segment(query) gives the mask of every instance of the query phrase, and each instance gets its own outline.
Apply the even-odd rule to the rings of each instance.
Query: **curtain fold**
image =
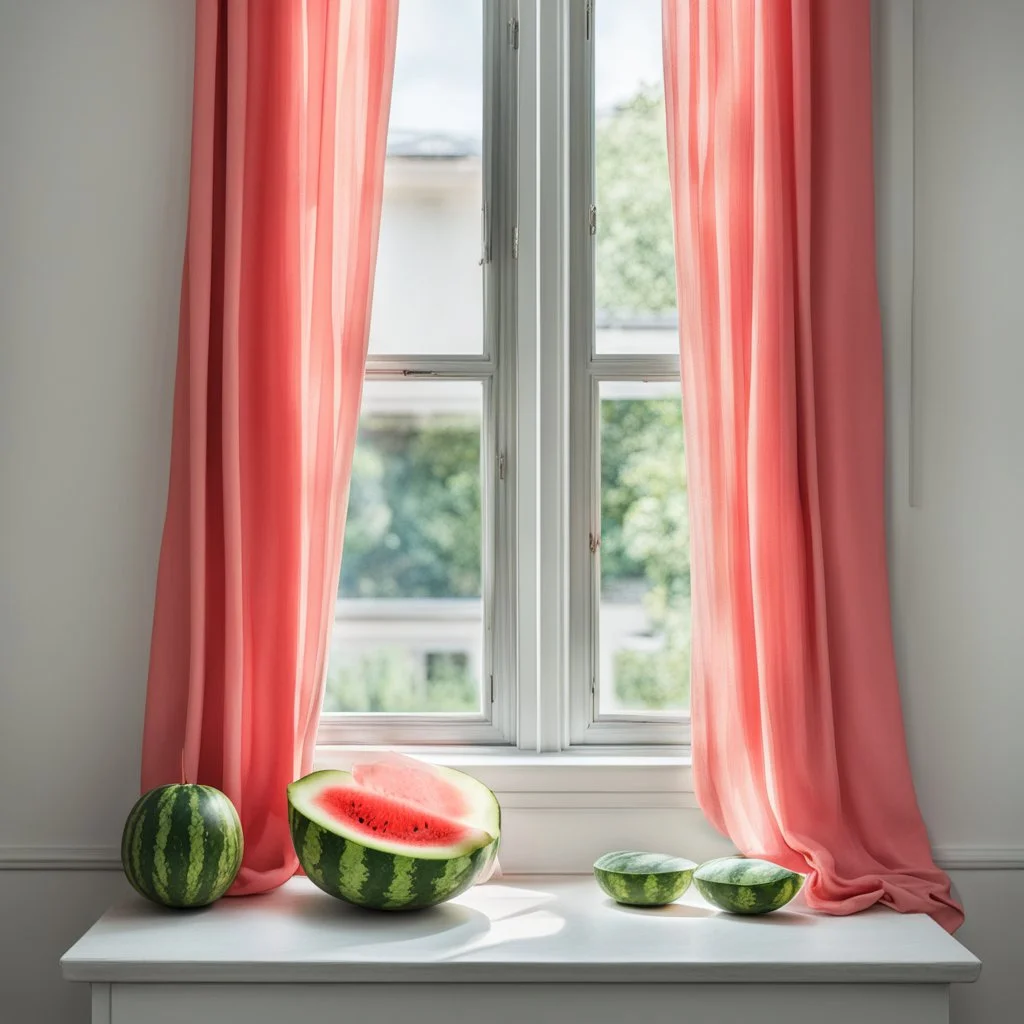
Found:
[[[168,502],[158,574],[143,744],[142,788],[187,778],[222,788],[235,804],[243,824],[246,854],[232,894],[263,892],[288,879],[297,868],[287,822],[286,784],[311,769],[335,597],[368,338],[396,37],[398,0],[312,0],[271,4],[255,0],[197,0],[190,199],[182,289]]]
[[[742,850],[809,873],[805,890],[810,906],[841,915],[881,902],[901,911],[928,913],[951,931],[963,921],[946,875],[934,865],[910,775],[892,643],[885,543],[883,366],[875,265],[869,0],[663,0],[666,99],[680,317],[681,361],[690,488],[693,597],[692,708],[695,785],[705,814]]]

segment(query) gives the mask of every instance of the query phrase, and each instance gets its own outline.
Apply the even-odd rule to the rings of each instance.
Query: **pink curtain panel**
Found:
[[[692,696],[694,771],[700,803],[710,820],[746,854],[763,856],[810,875],[805,888],[809,905],[834,914],[850,914],[878,902],[906,912],[927,912],[951,931],[963,921],[946,875],[935,866],[913,787],[906,748],[891,633],[885,542],[883,364],[875,270],[869,1],[860,0],[663,0],[664,46],[669,151],[678,275],[682,375],[690,486],[694,614]]]
[[[260,893],[285,881],[296,869],[287,820],[285,784],[311,769],[335,596],[367,345],[397,26],[397,0],[304,0],[303,4],[253,0],[198,0],[189,214],[182,291],[169,492],[158,578],[143,746],[142,784],[145,789],[185,777],[224,789],[239,811],[245,834],[245,858],[232,894]]]

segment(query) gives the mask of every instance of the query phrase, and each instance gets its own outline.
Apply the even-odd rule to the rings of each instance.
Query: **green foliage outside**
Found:
[[[479,418],[464,416],[434,416],[418,421],[408,416],[362,416],[354,459],[339,595],[344,598],[411,599],[479,599],[481,592],[481,490]],[[479,694],[474,674],[463,654],[442,652],[429,655],[425,667],[406,650],[386,646],[361,657],[354,663],[334,662],[329,666],[324,710],[347,712],[458,712],[479,710]]]
[[[480,423],[468,417],[432,417],[424,422],[396,416],[363,416],[353,470],[340,593],[343,598],[479,598],[481,591]],[[690,580],[681,404],[676,398],[612,399],[601,402],[602,547],[602,597],[612,602],[625,589],[641,595],[652,629],[654,649],[618,651],[614,665],[615,702],[625,709],[646,710],[686,707],[689,698]],[[598,232],[596,268],[598,305],[610,319],[664,315],[675,309],[675,281],[662,100],[654,90],[642,92],[597,123]],[[325,711],[476,711],[480,702],[475,673],[463,655],[439,653],[429,656],[425,667],[402,649],[381,649],[353,664],[331,663]]]
[[[602,598],[611,601],[624,582],[642,580],[646,585],[643,601],[654,634],[662,640],[659,650],[619,650],[614,657],[614,697],[620,708],[631,710],[679,709],[688,706],[690,674],[690,590],[689,535],[681,402],[675,399],[607,400],[601,404]],[[650,86],[596,122],[596,180],[599,217],[595,259],[596,301],[601,318],[611,322],[670,316],[677,306],[664,102],[661,90]]]
[[[670,313],[676,309],[675,265],[667,156],[664,102],[659,89],[644,89],[609,115],[599,117],[596,127],[596,178],[598,221],[595,263],[597,304],[599,311],[612,320],[638,315],[645,316]]]
[[[662,644],[658,650],[619,650],[614,657],[614,696],[619,707],[630,710],[685,709],[689,698],[690,589],[689,532],[681,402],[674,398],[604,400],[601,404],[601,576],[603,601],[614,601],[616,592],[626,584],[644,581],[643,603],[654,633]]]
[[[406,650],[395,647],[385,647],[359,658],[355,665],[332,665],[329,671],[323,710],[330,712],[384,712],[395,713],[444,712],[451,713],[479,711],[479,695],[474,675],[463,653],[445,653],[428,656],[425,671]]]
[[[354,458],[340,591],[345,598],[479,598],[481,594],[481,491],[479,418],[464,415],[434,416],[418,421],[406,416],[380,415],[362,417]]]

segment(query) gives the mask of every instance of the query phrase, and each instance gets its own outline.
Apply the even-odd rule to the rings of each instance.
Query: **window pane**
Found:
[[[596,104],[595,169],[598,217],[595,254],[596,352],[603,354],[644,353],[674,353],[678,351],[675,277],[662,66],[661,0],[602,0],[597,10],[595,28],[595,100]]]
[[[689,535],[681,401],[678,382],[601,382],[600,389],[601,510],[599,660],[599,713],[684,712],[689,705],[690,595]]]
[[[352,477],[339,593],[326,690],[324,711],[365,713],[480,712],[483,647],[481,472],[482,383],[478,381],[373,381],[366,382]]]
[[[483,282],[480,264],[482,187],[483,34],[482,0],[402,0],[399,18],[395,72],[384,186],[384,197],[369,346],[369,354],[480,354],[483,349]]]

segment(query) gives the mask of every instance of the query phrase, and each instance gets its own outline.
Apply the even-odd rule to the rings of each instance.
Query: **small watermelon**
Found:
[[[604,854],[594,864],[594,872],[599,885],[614,900],[623,905],[658,907],[673,902],[681,897],[690,884],[696,864],[686,859],[665,854],[631,851],[617,851]]]
[[[132,808],[124,828],[121,849],[122,864],[128,880],[140,894],[158,904],[178,908],[206,906],[223,896],[236,877],[242,860],[243,846],[242,828],[236,810],[227,796],[216,788],[193,784],[173,784],[155,788],[144,794]]]
[[[292,842],[305,873],[320,889],[346,902],[373,909],[396,910],[425,908],[453,898],[487,875],[495,861],[500,831],[500,809],[495,795],[478,781],[458,771],[404,758],[353,766],[352,771],[327,770],[315,772],[288,786]]]
[[[739,857],[726,857],[708,861],[697,868],[693,877],[699,891],[708,902],[727,912],[746,915],[762,914],[777,910],[789,903],[801,889],[804,879],[802,875],[765,860]]]

